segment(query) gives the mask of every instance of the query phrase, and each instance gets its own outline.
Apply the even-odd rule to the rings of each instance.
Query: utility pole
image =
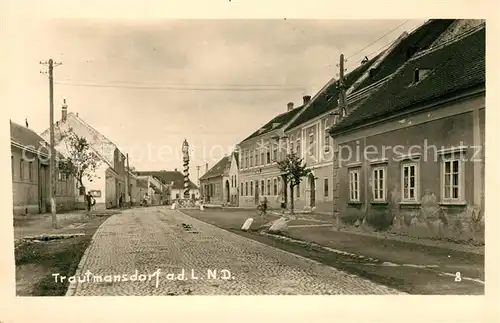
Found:
[[[342,54],[340,55],[339,70],[339,104],[340,116],[341,118],[345,116],[346,110],[346,95],[344,79],[344,74],[345,70],[344,65],[344,55]]]
[[[337,230],[341,229],[340,228],[339,197],[340,195],[340,184],[338,178],[339,171],[338,156],[339,152],[336,146],[335,139],[333,139],[333,212],[336,222]],[[345,73],[344,62],[345,62],[343,53],[340,55],[339,70],[339,80],[338,85],[339,95],[338,108],[340,112],[338,113],[334,113],[334,116],[337,115],[339,119],[345,117],[347,112],[346,107],[347,103],[346,94],[346,90],[344,80],[344,71]]]
[[[50,173],[50,199],[52,218],[52,227],[56,230],[58,226],[57,222],[56,209],[56,169],[55,171],[56,165],[55,140],[54,135],[54,118],[53,95],[53,68],[56,66],[61,65],[61,63],[57,63],[50,59],[44,62],[39,63],[43,65],[48,65],[49,89],[49,108],[50,136],[50,165],[49,169]]]
[[[132,197],[130,175],[129,158],[128,152],[126,155],[127,163],[127,189],[129,193],[129,206],[131,206],[132,202]]]

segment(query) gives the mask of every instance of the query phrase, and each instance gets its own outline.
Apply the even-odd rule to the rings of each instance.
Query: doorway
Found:
[[[259,203],[259,181],[257,180],[255,180],[255,201],[254,201],[257,206]]]
[[[311,173],[308,177],[310,190],[310,206],[311,208],[315,207],[315,195],[316,197],[315,176],[312,174]]]
[[[226,180],[225,186],[226,198],[226,202],[229,203],[230,203],[230,185],[228,180]]]
[[[48,168],[50,168],[46,165],[40,164],[38,177],[39,193],[39,211],[40,213],[44,213],[48,212],[47,207],[49,188],[49,184]]]

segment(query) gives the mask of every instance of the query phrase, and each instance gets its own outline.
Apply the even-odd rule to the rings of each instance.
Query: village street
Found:
[[[398,291],[343,272],[319,263],[237,235],[190,217],[178,211],[159,207],[132,209],[111,217],[97,231],[93,242],[82,259],[83,266],[78,269],[76,275],[81,281],[70,286],[68,295],[117,295],[241,295],[284,294],[288,295],[363,294],[401,294]],[[185,269],[185,280],[172,280]],[[128,281],[114,279],[116,275],[127,275]],[[132,277],[137,270],[139,277],[135,282]],[[217,279],[208,275],[217,271]],[[147,281],[140,281],[140,275],[145,275]],[[92,277],[99,277],[104,281],[97,281]],[[159,269],[160,275],[153,276]],[[197,279],[193,279],[193,271]]]

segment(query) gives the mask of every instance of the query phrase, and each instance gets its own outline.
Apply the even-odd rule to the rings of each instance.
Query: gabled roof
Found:
[[[34,131],[26,127],[11,121],[10,124],[10,133],[11,141],[21,145],[25,147],[30,148],[43,154],[49,155],[50,151],[50,147],[48,143],[39,135]],[[62,154],[56,150],[58,158],[62,158]]]
[[[58,138],[61,131],[65,131],[71,128],[73,133],[79,136],[86,138],[92,148],[105,163],[112,167],[114,164],[114,152],[118,147],[106,137],[99,132],[74,113],[72,112],[67,114],[66,122],[58,121],[55,127],[56,135],[56,139]],[[41,133],[41,137],[48,138],[50,128]],[[88,131],[88,133],[81,133],[79,125]]]
[[[148,180],[146,179],[137,179],[136,184],[136,186],[142,188],[146,188],[147,190],[148,186]]]
[[[239,169],[239,153],[237,152],[233,152],[233,156],[234,156],[236,163],[236,165]]]
[[[292,129],[305,122],[327,112],[337,105],[337,101],[339,97],[338,81],[334,81],[326,89],[310,102],[309,106],[288,126],[286,130]],[[363,75],[379,56],[376,57],[361,65],[351,72],[346,75],[344,79],[344,83],[347,88],[354,84],[357,79]]]
[[[396,112],[400,112],[408,108],[468,89],[477,86],[485,86],[485,31],[484,25],[470,31],[452,41],[420,53],[408,62],[386,83],[375,93],[360,105],[353,113],[348,115],[332,128],[332,133],[334,134],[354,126],[361,125],[365,122],[379,120],[390,116]],[[417,68],[430,70],[429,74],[417,83],[413,83],[414,73]]]
[[[374,66],[378,59],[382,59],[371,72],[370,76],[365,78],[356,85],[353,94],[378,82],[391,75],[418,51],[429,48],[433,43],[455,20],[451,19],[445,20],[441,19],[439,20],[430,20],[397,43],[394,48],[387,52],[383,52],[361,65],[345,76],[344,81],[345,88],[349,88]],[[286,130],[292,129],[335,108],[339,97],[338,82],[334,82],[319,94],[303,112],[288,126]],[[382,57],[385,53],[386,57]]]
[[[135,171],[134,173],[138,176],[151,176],[156,178],[164,184],[168,185],[173,182],[172,189],[184,189],[184,177],[182,173],[177,171],[165,171]],[[190,181],[189,182],[189,189],[198,189],[197,185]]]
[[[248,140],[256,137],[260,135],[265,134],[282,127],[286,126],[289,121],[290,121],[302,110],[303,106],[299,106],[289,111],[283,112],[285,113],[280,114],[272,119],[249,136],[240,142],[244,142]]]
[[[416,29],[400,42],[385,58],[382,64],[379,65],[373,72],[372,77],[367,78],[359,85],[358,89],[366,87],[381,80],[386,77],[392,74],[417,52],[427,49],[457,20],[455,19],[432,19]]]
[[[203,180],[209,179],[215,177],[222,176],[225,172],[229,170],[230,165],[231,161],[229,156],[225,156],[217,163],[206,173],[201,177],[200,176],[200,181]]]

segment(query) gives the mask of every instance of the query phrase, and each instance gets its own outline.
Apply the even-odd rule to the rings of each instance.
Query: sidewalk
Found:
[[[52,229],[52,214],[50,213],[39,214],[23,216],[14,216],[14,240],[16,241],[25,237],[46,234],[69,234],[81,232],[85,225],[89,220],[86,210],[76,210],[57,214],[58,229]],[[115,209],[110,209],[108,210],[99,210],[93,211],[93,217],[100,216],[106,216],[121,213],[121,210]]]

